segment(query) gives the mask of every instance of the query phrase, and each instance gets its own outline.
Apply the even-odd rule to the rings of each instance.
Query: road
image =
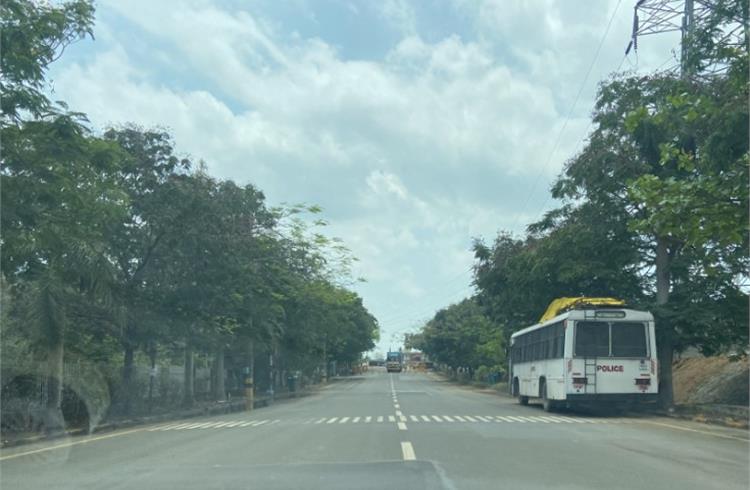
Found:
[[[314,395],[250,412],[191,419],[7,449],[0,453],[0,483],[3,489],[147,489],[168,488],[191,489],[358,489],[550,489],[748,489],[748,432],[664,418],[596,417],[584,414],[546,414],[537,406],[522,407],[509,398],[452,385],[430,374],[414,373],[388,374],[378,369],[361,376],[337,380]]]

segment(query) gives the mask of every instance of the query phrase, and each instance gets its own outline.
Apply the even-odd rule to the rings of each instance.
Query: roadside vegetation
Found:
[[[580,152],[570,158],[551,189],[551,196],[561,205],[527,227],[523,237],[502,229],[491,243],[479,238],[474,243],[476,296],[439,311],[409,342],[427,353],[431,359],[453,370],[462,367],[473,373],[506,366],[503,349],[512,333],[537,322],[549,303],[557,297],[610,296],[624,299],[630,306],[655,313],[659,349],[661,402],[666,406],[673,404],[672,369],[673,354],[692,346],[704,354],[736,353],[745,356],[748,346],[748,94],[747,2],[718,2],[710,17],[684,42],[686,57],[681,74],[671,70],[642,75],[618,74],[600,84],[592,118],[592,129]],[[745,44],[729,45],[724,38],[726,25],[745,25]],[[465,313],[469,305],[479,320],[468,319]]]
[[[198,400],[225,400],[228,394],[242,394],[245,377],[254,378],[256,391],[261,394],[286,382],[287,375],[301,375],[299,382],[324,376],[334,369],[356,364],[378,337],[378,324],[353,291],[350,267],[354,258],[339,240],[324,236],[320,209],[312,205],[269,206],[260,188],[211,177],[204,162],[179,153],[168,131],[140,127],[127,123],[102,130],[91,127],[84,115],[51,98],[45,72],[70,44],[93,36],[94,8],[88,0],[54,3],[7,0],[0,6],[2,58],[0,137],[2,141],[2,385],[4,428],[29,429],[38,424],[50,431],[61,427],[81,409],[90,420],[192,406]]]

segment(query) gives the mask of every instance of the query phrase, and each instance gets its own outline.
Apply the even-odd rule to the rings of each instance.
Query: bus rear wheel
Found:
[[[547,394],[546,381],[542,381],[541,394],[543,410],[546,412],[552,412],[556,409],[554,401],[548,398]]]
[[[524,405],[528,405],[529,398],[520,394],[520,386],[518,378],[515,378],[513,384],[513,394],[516,395],[518,400],[519,404]]]

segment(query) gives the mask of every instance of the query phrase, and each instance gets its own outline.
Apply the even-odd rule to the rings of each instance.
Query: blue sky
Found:
[[[342,238],[359,259],[355,273],[368,281],[355,287],[381,323],[380,351],[396,345],[403,332],[413,331],[438,309],[471,294],[472,238],[481,236],[490,241],[500,229],[518,232],[556,203],[548,198],[549,185],[585,138],[597,83],[616,69],[644,72],[667,63],[678,40],[668,34],[641,40],[639,53],[622,60],[632,21],[633,0],[505,0],[385,1],[300,0],[278,1],[129,0],[97,2],[96,40],[74,44],[49,73],[56,96],[89,115],[94,129],[129,122],[170,129],[179,151],[204,160],[213,175],[259,186],[272,204],[302,202],[320,204],[330,224],[325,233]],[[584,80],[610,18],[614,19],[585,84]]]

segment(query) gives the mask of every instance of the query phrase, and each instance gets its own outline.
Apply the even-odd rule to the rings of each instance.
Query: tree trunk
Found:
[[[215,375],[214,396],[216,401],[224,401],[226,397],[224,363],[224,351],[223,347],[219,347],[216,352],[215,357]]]
[[[659,401],[662,408],[669,409],[673,404],[672,364],[674,353],[674,336],[673,327],[662,311],[657,325],[658,339],[657,349],[659,369]],[[656,273],[656,305],[661,307],[667,304],[669,300],[671,280],[670,271],[671,259],[667,242],[664,237],[656,237],[656,255],[655,259]]]
[[[255,386],[255,364],[254,345],[254,341],[250,340],[249,345],[249,375],[253,382],[253,386]]]
[[[184,384],[183,395],[183,405],[186,407],[191,407],[194,402],[194,356],[193,347],[188,343],[185,348]]]
[[[122,376],[121,397],[121,413],[128,416],[131,412],[133,393],[133,383],[135,366],[134,365],[134,357],[135,349],[132,343],[127,340],[124,351],[124,356]]]
[[[64,430],[64,420],[62,411],[64,364],[64,345],[61,337],[49,350],[47,361],[47,392],[46,415],[45,428],[46,432],[51,433]]]
[[[155,345],[152,343],[149,349],[150,368],[149,377],[148,400],[148,411],[150,414],[152,410],[153,400],[153,391],[155,382],[156,370],[156,355],[157,353]]]

